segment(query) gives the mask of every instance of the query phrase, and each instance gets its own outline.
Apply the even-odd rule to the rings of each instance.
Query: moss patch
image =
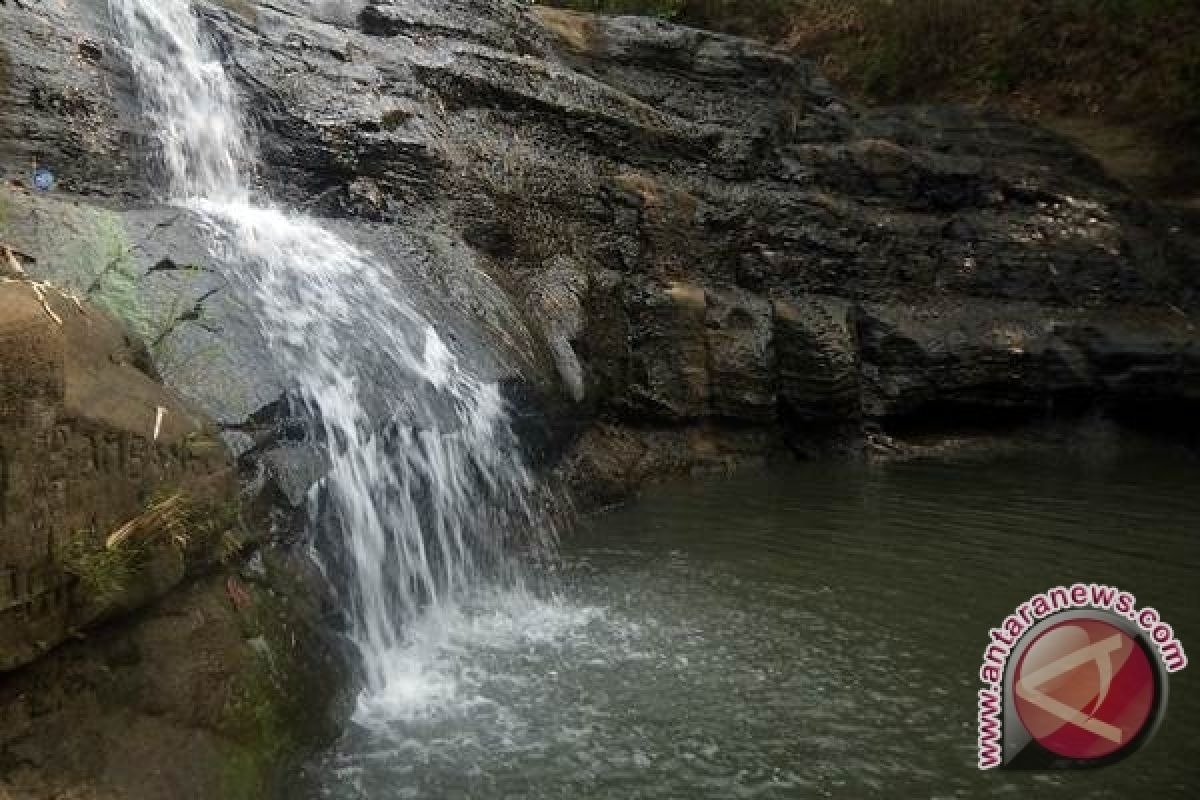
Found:
[[[235,744],[227,761],[223,776],[224,797],[230,800],[253,800],[269,795],[278,768],[298,749],[284,709],[288,700],[283,694],[280,677],[269,656],[255,653],[252,662],[234,684],[224,711],[222,723],[223,731]]]
[[[295,571],[295,564],[281,562],[281,557],[265,551],[262,558],[267,574],[261,586],[232,576],[226,587],[236,607],[248,654],[247,663],[234,680],[222,714],[220,731],[233,745],[224,770],[225,797],[235,800],[275,796],[299,758],[319,743],[332,741],[338,734],[349,681],[345,665],[329,647],[320,620],[320,607],[312,598],[320,594]]]

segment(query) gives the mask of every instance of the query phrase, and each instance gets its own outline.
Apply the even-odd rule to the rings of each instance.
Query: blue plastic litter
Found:
[[[48,168],[40,167],[35,170],[33,177],[34,186],[41,191],[48,191],[53,188],[55,181],[55,176]]]

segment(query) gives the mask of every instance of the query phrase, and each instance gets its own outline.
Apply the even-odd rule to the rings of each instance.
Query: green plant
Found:
[[[71,535],[60,547],[57,557],[66,572],[77,578],[88,595],[103,601],[120,595],[129,585],[136,573],[144,552],[136,546],[109,548],[96,545],[96,533],[91,530],[80,530]]]
[[[168,541],[182,551],[190,544],[194,522],[195,506],[183,490],[159,490],[140,513],[113,531],[105,540],[105,548],[110,551],[119,550],[131,542],[147,543],[153,540]]]
[[[176,548],[181,554],[190,542],[188,502],[182,492],[163,493],[155,495],[140,513],[113,531],[100,542],[95,530],[83,530],[70,537],[58,553],[58,558],[66,572],[76,577],[88,595],[101,601],[118,597],[134,582],[153,546],[160,545]]]
[[[76,577],[90,595],[102,600],[120,595],[136,577],[145,559],[154,547],[171,547],[181,555],[198,551],[210,557],[214,555],[223,562],[234,558],[243,546],[235,531],[240,515],[240,505],[236,498],[227,502],[197,501],[185,491],[177,489],[162,489],[154,494],[139,513],[116,528],[101,540],[95,529],[76,532],[60,547],[57,556],[65,571]],[[184,443],[188,448],[212,447],[200,436]]]

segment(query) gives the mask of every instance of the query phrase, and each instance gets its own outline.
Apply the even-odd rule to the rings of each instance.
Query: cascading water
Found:
[[[427,679],[413,653],[488,592],[525,597],[507,546],[516,533],[546,531],[537,518],[534,481],[522,463],[497,386],[478,380],[388,279],[384,266],[310,219],[278,210],[257,198],[243,177],[255,159],[233,86],[187,0],[110,0],[111,10],[124,37],[146,109],[161,142],[171,202],[199,214],[209,231],[213,254],[235,284],[249,287],[268,343],[282,373],[294,381],[328,459],[328,473],[311,494],[313,524],[335,545],[332,559],[365,668],[366,686],[359,703],[360,718],[418,712],[445,690]]]

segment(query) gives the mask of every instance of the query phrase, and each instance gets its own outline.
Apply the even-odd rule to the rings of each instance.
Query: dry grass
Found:
[[[190,539],[191,505],[183,491],[176,491],[158,497],[151,501],[142,512],[112,532],[105,541],[105,548],[110,551],[124,547],[131,541],[148,541],[156,538],[170,541],[181,550],[186,548]]]
[[[119,596],[129,587],[135,575],[143,553],[132,548],[112,550],[94,545],[92,531],[84,530],[77,533],[62,545],[57,555],[66,572],[76,577],[88,595],[102,601]]]
[[[540,7],[533,10],[542,24],[564,44],[573,51],[583,53],[593,49],[596,33],[594,19],[586,14],[553,8]]]
[[[244,545],[235,531],[238,513],[236,502],[225,506],[195,500],[182,490],[160,491],[153,496],[142,511],[101,539],[95,530],[80,531],[64,543],[58,557],[65,570],[77,578],[90,596],[103,600],[119,596],[133,584],[148,557],[159,548],[169,548],[185,556],[190,551],[199,551],[226,563],[236,557]]]
[[[652,177],[637,172],[623,172],[614,176],[613,183],[622,190],[637,197],[643,208],[647,213],[659,216],[664,219],[673,217],[678,219],[681,224],[685,224],[693,218],[700,201],[695,195],[685,191],[665,186]]]
[[[1200,9],[1193,0],[677,0],[542,0],[548,4],[607,11],[635,11],[669,17],[683,23],[759,37],[818,61],[827,75],[847,92],[869,103],[914,102],[985,103],[1005,107],[1021,115],[1041,120],[1088,119],[1101,125],[1130,127],[1132,138],[1148,143],[1165,193],[1172,191],[1168,183],[1189,191],[1200,177],[1200,78]]]
[[[1200,155],[1193,144],[1200,135],[1200,18],[1193,0],[966,0],[852,0],[840,4],[827,0],[797,0],[786,46],[818,60],[833,80],[869,102],[946,101],[1000,105],[1028,117],[1054,123],[1060,118],[1089,119],[1100,125],[1126,126],[1151,148],[1160,186],[1144,188],[1162,193],[1186,192],[1200,175]]]

